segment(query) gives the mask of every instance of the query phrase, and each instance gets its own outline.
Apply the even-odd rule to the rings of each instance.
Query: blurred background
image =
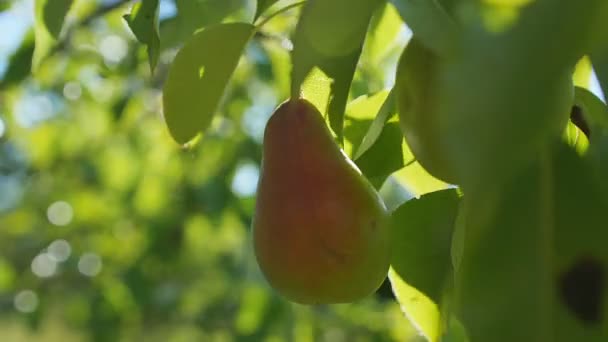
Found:
[[[60,36],[51,46],[35,74],[31,72],[35,28],[33,0],[1,0],[0,9],[0,341],[409,341],[415,334],[392,297],[388,282],[375,295],[354,304],[310,307],[293,304],[279,297],[262,278],[252,254],[249,231],[261,156],[261,142],[264,126],[274,107],[288,96],[290,38],[298,15],[297,9],[275,18],[248,45],[212,127],[194,146],[182,147],[171,141],[161,115],[161,91],[168,67],[180,46],[197,28],[223,21],[251,21],[256,1],[236,0],[161,0],[161,58],[155,74],[151,75],[144,46],[139,45],[121,16],[128,13],[133,1],[74,0]],[[351,91],[351,99],[391,87],[397,59],[409,35],[392,6],[377,12]],[[390,208],[399,204],[429,184],[414,184],[406,191],[407,172],[416,172],[415,166],[393,174],[381,189]],[[355,127],[356,119],[347,117],[347,127]],[[295,1],[279,1],[274,10]]]

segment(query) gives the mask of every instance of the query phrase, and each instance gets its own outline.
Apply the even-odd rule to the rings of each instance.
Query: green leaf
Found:
[[[12,4],[10,1],[6,0],[2,0],[1,2],[0,0],[0,12],[4,11],[10,8]]]
[[[411,193],[416,196],[420,196],[432,192],[447,189],[451,186],[450,185],[432,176],[416,161],[410,165],[409,165],[394,173],[393,176],[398,183],[404,187]],[[411,151],[408,146],[407,152],[411,155]],[[406,153],[405,149],[403,153]]]
[[[436,53],[442,53],[451,50],[456,42],[458,29],[456,24],[437,0],[419,1],[421,0],[390,0],[408,26],[425,47],[429,48]]]
[[[440,312],[437,305],[422,293],[402,279],[391,266],[388,275],[393,291],[402,310],[406,317],[424,339],[429,342],[437,342],[441,332]]]
[[[553,1],[534,1],[517,13],[515,23],[503,32],[494,32],[485,27],[482,20],[487,11],[477,1],[478,11],[462,33],[461,47],[452,54],[437,55],[426,74],[419,75],[419,79],[428,80],[426,96],[418,99],[421,104],[417,122],[426,127],[418,130],[420,135],[426,134],[426,146],[434,144],[439,152],[433,160],[443,160],[447,166],[435,169],[445,169],[451,181],[469,189],[476,188],[482,189],[488,184],[505,181],[516,173],[563,132],[572,104],[572,69],[588,47],[589,26],[584,20],[598,8],[600,1],[592,1],[589,5],[578,2],[566,2],[563,6]],[[425,71],[413,65],[412,70]],[[563,30],[554,31],[557,26]]]
[[[593,70],[590,59],[587,55],[579,60],[575,68],[573,75],[573,79],[575,86],[586,88],[590,87],[591,78]]]
[[[393,253],[389,275],[393,289],[403,311],[411,322],[428,341],[436,341],[443,334],[438,306],[442,300],[443,294],[452,273],[450,251],[453,228],[459,202],[459,197],[455,190],[446,190],[428,194],[416,199],[410,200],[398,208],[392,215],[392,249]]]
[[[608,337],[608,320],[599,314],[608,310],[606,274],[608,255],[605,245],[608,235],[605,226],[605,214],[608,209],[606,198],[597,185],[599,180],[588,163],[569,148],[560,146],[555,153],[548,172],[538,165],[530,169],[515,182],[509,196],[505,196],[493,218],[489,220],[482,239],[474,242],[474,249],[485,252],[469,257],[468,264],[462,271],[464,277],[471,275],[471,269],[478,269],[478,279],[473,279],[463,288],[473,287],[469,299],[462,302],[465,320],[473,330],[473,334],[478,340],[507,341],[519,340],[586,341],[605,341]],[[469,253],[472,240],[471,235],[479,227],[473,224],[467,227]],[[527,304],[524,309],[510,302],[507,298],[517,298]],[[535,199],[529,195],[534,193],[541,194]],[[501,295],[497,296],[496,289],[501,289]],[[549,247],[547,241],[553,242]]]
[[[608,210],[608,198],[598,185],[601,181],[590,163],[565,144],[560,144],[547,156],[539,158],[510,182],[490,192],[464,195],[464,240],[462,257],[456,270],[457,312],[473,341],[605,341],[608,337],[608,317],[601,314],[608,312],[608,285],[607,278],[608,254],[605,243],[608,239],[608,232],[605,228],[605,214]]]
[[[377,116],[380,110],[390,93],[390,90],[380,90],[382,91],[367,95],[362,95],[349,102],[346,111],[346,119],[367,120],[371,121]],[[355,138],[350,137],[350,141],[358,145],[361,141],[365,132],[364,130],[361,135]]]
[[[34,22],[35,42],[35,47],[32,65],[33,72],[35,72],[40,64],[48,55],[57,42],[63,26],[64,20],[72,4],[72,0],[35,0],[35,18]]]
[[[29,76],[31,72],[32,60],[35,44],[32,30],[25,37],[20,46],[10,58],[6,71],[0,83],[0,89],[4,89],[9,86],[17,84]]]
[[[192,139],[199,133],[207,129],[218,106],[226,86],[238,62],[244,48],[254,31],[254,25],[242,23],[230,23],[211,26],[195,34],[178,53],[169,71],[167,80],[164,86],[163,93],[164,116],[170,132],[174,139],[179,143],[185,143]]]
[[[124,16],[125,21],[127,22],[133,33],[139,42],[147,46],[147,51],[151,72],[153,73],[158,61],[160,53],[160,47],[159,24],[158,18],[159,12],[159,0],[142,0],[142,1],[134,5],[130,14]]]
[[[557,153],[553,166],[555,190],[555,199],[554,210],[556,214],[555,221],[555,261],[554,265],[557,296],[554,315],[555,319],[556,341],[604,341],[608,340],[608,267],[608,250],[605,245],[608,240],[608,232],[605,221],[608,210],[608,198],[598,185],[606,175],[593,174],[593,166],[570,149],[563,147]]]
[[[294,41],[291,96],[298,96],[302,84],[312,69],[317,66],[332,80],[331,95],[327,108],[319,108],[321,112],[328,115],[330,126],[341,143],[343,138],[343,122],[345,109],[351,84],[373,10],[381,3],[377,0],[358,0],[354,1],[337,0],[333,1],[310,1],[305,4],[302,14],[297,26]]]
[[[417,199],[412,199],[395,210],[392,215],[392,267],[398,275],[410,285],[416,288],[436,303],[440,303],[446,285],[446,281],[452,272],[450,251],[452,242],[452,235],[459,204],[459,196],[455,188],[426,194]]]
[[[405,142],[400,128],[398,122],[391,122],[386,124],[380,135],[374,145],[359,157],[355,162],[362,172],[376,188],[380,188],[388,176],[400,169],[413,160],[413,156],[409,150]]]
[[[159,25],[160,35],[162,39],[160,43],[160,50],[177,47],[189,40],[194,33],[199,30],[206,27],[228,21],[235,22],[245,22],[250,20],[249,15],[246,10],[247,6],[244,6],[244,0],[175,0],[175,4],[177,8],[177,13],[175,17],[168,19],[162,20]]]
[[[595,72],[601,86],[601,88],[605,96],[608,96],[608,31],[604,29],[605,27],[606,19],[608,19],[608,3],[604,2],[604,6],[603,11],[597,11],[596,24],[595,22],[597,35],[595,43],[596,43],[590,54],[591,61]]]
[[[595,53],[591,55],[592,64],[597,77],[604,95],[606,98],[608,95],[608,42],[605,43],[605,48],[600,52]]]
[[[456,318],[452,317],[449,321],[448,329],[442,337],[441,342],[468,342],[469,340],[465,329],[463,325]]]
[[[353,158],[362,172],[371,182],[375,187],[379,188],[390,174],[402,168],[407,162],[411,161],[413,157],[403,139],[402,133],[396,120],[392,91],[385,90],[370,96],[361,96],[349,103],[346,110],[346,117],[344,133],[348,143],[344,144],[346,153],[351,156],[355,155],[355,151],[359,151],[359,155]],[[395,120],[386,123],[392,116]]]
[[[60,35],[63,25],[65,17],[69,10],[74,0],[47,0],[44,4],[43,13],[43,17],[45,25],[48,31],[53,37],[54,39],[58,39]]]
[[[608,174],[608,108],[605,103],[592,93],[586,89],[577,87],[575,90],[575,104],[581,108],[583,118],[588,125],[590,133],[589,140],[589,147],[585,156],[594,166],[597,175],[600,176]],[[608,195],[608,182],[603,182],[601,185]]]
[[[378,114],[389,93],[386,89],[371,95],[364,95],[360,96],[348,103],[346,108],[344,137],[348,143],[345,146],[345,152],[354,160],[355,151],[359,149],[363,139],[371,124]]]
[[[196,31],[207,26],[220,23],[228,17],[235,14],[245,6],[243,0],[176,0],[176,5],[178,12],[178,16],[182,32],[187,37]]]
[[[398,37],[404,26],[400,16],[396,9],[390,2],[386,2],[374,15],[372,18],[365,42],[364,54],[369,64],[373,67],[380,63],[395,46]]]
[[[544,159],[544,167],[536,163],[521,173],[510,182],[496,189],[487,189],[482,193],[465,193],[462,209],[464,232],[457,232],[464,235],[461,257],[456,270],[456,311],[458,317],[465,326],[472,341],[553,341],[551,314],[552,300],[552,235],[554,218],[551,203],[552,183],[549,157]]]
[[[257,0],[256,13],[254,17],[254,21],[261,16],[262,13],[271,6],[279,0]]]
[[[379,0],[311,0],[306,4],[301,17],[301,25],[299,29],[301,33],[307,40],[312,48],[319,53],[325,56],[344,56],[359,49],[368,28],[372,13],[383,2]]]
[[[396,105],[395,101],[394,90],[391,90],[374,119],[365,135],[353,154],[355,159],[358,159],[374,145],[382,133],[387,121],[394,115],[396,114]]]
[[[327,76],[321,69],[315,67],[309,73],[301,86],[300,96],[308,100],[313,104],[322,112],[326,109],[330,99],[332,79]]]
[[[575,95],[574,100],[575,104],[581,107],[585,120],[588,122],[592,137],[596,133],[601,136],[604,135],[608,135],[608,108],[605,103],[589,90],[581,87],[575,87]]]

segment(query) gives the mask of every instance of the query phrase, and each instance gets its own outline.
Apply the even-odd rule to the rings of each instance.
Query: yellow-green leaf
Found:
[[[260,17],[263,12],[279,0],[257,0],[256,15],[255,13],[254,20]]]
[[[294,41],[291,95],[295,97],[299,95],[302,84],[312,70],[316,67],[322,70],[332,81],[330,98],[326,108],[318,108],[323,114],[327,114],[331,127],[341,143],[343,139],[343,122],[345,109],[351,84],[364,41],[366,33],[373,11],[381,2],[377,0],[337,1],[322,1],[314,0],[306,3],[297,26]]]
[[[35,48],[33,56],[32,69],[35,72],[40,64],[48,55],[51,50],[56,44],[61,32],[65,18],[72,4],[72,0],[36,0],[35,5],[35,19],[34,23],[35,43]]]
[[[134,5],[130,14],[123,17],[127,22],[133,33],[139,42],[147,46],[147,51],[151,72],[153,72],[157,64],[160,53],[160,42],[158,16],[159,14],[159,0],[142,0],[142,1]]]
[[[179,143],[186,143],[208,127],[218,106],[228,82],[238,62],[244,48],[254,31],[254,25],[243,23],[230,23],[211,26],[195,34],[178,53],[169,71],[167,80],[163,90],[164,117],[173,138]]]
[[[590,85],[591,78],[593,70],[589,56],[584,56],[586,57],[581,58],[577,64],[574,72],[573,79],[575,86],[577,86],[589,89]]]
[[[429,342],[437,342],[440,335],[440,313],[437,305],[427,297],[415,288],[408,284],[391,268],[388,275],[395,295],[400,304],[402,310],[407,318],[421,335]]]

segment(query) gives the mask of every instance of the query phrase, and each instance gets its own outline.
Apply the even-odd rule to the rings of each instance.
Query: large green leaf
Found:
[[[540,158],[520,173],[509,183],[483,194],[465,195],[463,212],[462,253],[456,271],[457,313],[467,329],[472,341],[605,341],[608,337],[608,319],[604,314],[608,308],[606,273],[608,262],[608,251],[605,246],[608,236],[604,220],[608,207],[607,197],[598,185],[602,180],[594,173],[593,166],[571,148],[561,144],[551,153]]]
[[[309,73],[301,86],[300,92],[300,96],[306,99],[316,106],[321,111],[327,108],[331,95],[331,91],[332,79],[325,74],[320,68],[314,67]]]
[[[433,135],[427,139],[437,146],[435,160],[446,160],[452,182],[457,182],[465,188],[483,191],[486,185],[506,181],[523,167],[563,131],[572,103],[572,68],[589,47],[588,41],[590,26],[585,20],[602,2],[598,0],[583,4],[576,2],[535,1],[514,12],[514,19],[499,31],[486,22],[489,10],[500,11],[499,3],[485,4],[471,2],[469,12],[461,14],[464,21],[460,46],[453,54],[428,54],[437,58],[419,78],[428,81],[426,97],[419,99],[422,105],[417,116],[422,126],[427,125],[419,134]],[[413,65],[412,70],[425,71]],[[570,25],[561,25],[567,21]]]
[[[608,96],[608,43],[607,41],[605,51],[592,55],[592,63],[597,77],[603,92],[605,96]]]
[[[444,292],[452,274],[451,259],[450,253],[453,229],[460,198],[455,190],[446,190],[432,193],[423,196],[418,199],[413,199],[400,206],[392,215],[392,247],[391,271],[389,275],[395,294],[406,316],[428,341],[436,341],[443,333],[440,316],[439,306],[442,302]]]
[[[551,326],[552,298],[552,235],[554,218],[551,203],[551,166],[546,164],[543,169],[535,164],[517,177],[510,183],[496,189],[474,194],[465,193],[463,210],[464,232],[457,232],[464,237],[461,256],[457,264],[455,285],[457,302],[457,314],[467,329],[472,341],[553,341],[553,332]]]
[[[205,27],[225,22],[230,18],[232,22],[251,20],[245,17],[244,10],[246,0],[175,0],[175,4],[177,8],[177,13],[176,17],[170,20],[163,20],[160,25],[161,37],[161,51],[168,47],[172,47],[186,41],[197,31]]]
[[[153,72],[157,64],[160,53],[160,42],[158,17],[159,13],[159,0],[142,0],[142,1],[134,5],[130,14],[124,16],[124,18],[139,42],[147,46],[147,51],[151,72]]]
[[[441,342],[469,342],[468,336],[464,327],[461,322],[459,322],[456,318],[452,317],[448,323],[448,328],[446,332],[442,336]]]
[[[178,12],[178,16],[180,16],[184,27],[188,27],[193,32],[208,25],[218,24],[223,20],[241,9],[246,1],[240,0],[175,0]]]
[[[605,103],[589,90],[581,87],[575,87],[575,96],[574,100],[575,104],[581,108],[583,116],[587,123],[592,136],[596,134],[600,136],[608,135],[608,108]]]
[[[556,156],[553,167],[555,180],[554,203],[555,221],[555,261],[554,265],[557,294],[554,317],[555,321],[556,341],[608,341],[608,263],[608,250],[605,245],[608,240],[608,230],[606,226],[606,214],[608,210],[608,198],[597,184],[605,179],[605,174],[599,176],[593,172],[594,165],[586,161],[572,151],[563,147]]]
[[[343,118],[349,91],[373,10],[382,2],[378,0],[358,0],[354,1],[338,0],[327,1],[311,0],[305,4],[302,14],[297,26],[294,41],[291,96],[298,96],[302,84],[311,70],[316,67],[322,70],[332,81],[330,100],[326,108],[320,108],[321,112],[328,115],[331,128],[341,142],[343,137]]]
[[[592,63],[598,79],[604,94],[604,95],[608,96],[608,32],[605,28],[605,24],[608,17],[608,3],[604,1],[604,6],[603,10],[597,11],[596,28],[597,35],[594,47],[590,54]]]
[[[600,176],[608,174],[608,108],[605,103],[592,93],[586,89],[577,87],[575,90],[575,104],[581,109],[581,113],[585,124],[588,125],[589,133],[589,147],[585,156],[593,165],[598,176]],[[603,182],[601,185],[608,194],[608,182]]]
[[[302,23],[299,29],[301,33],[307,40],[312,48],[316,51],[325,56],[344,56],[359,49],[368,27],[372,13],[383,2],[379,0],[309,0],[305,8],[301,18]]]
[[[412,199],[401,206],[392,213],[392,266],[396,273],[409,284],[422,292],[437,304],[441,301],[447,278],[452,272],[450,251],[452,243],[452,234],[459,204],[459,196],[455,188],[426,194],[417,199]]]
[[[164,116],[170,132],[174,139],[179,143],[186,143],[208,127],[217,108],[227,84],[238,62],[244,47],[254,32],[254,25],[242,23],[231,23],[211,26],[195,34],[178,53],[169,71],[167,80],[164,86],[163,93]]]
[[[390,2],[394,5],[399,12],[401,16],[409,27],[422,43],[424,45],[436,53],[442,53],[450,50],[454,45],[458,36],[458,28],[453,20],[437,0],[420,1],[418,0],[391,0]]]
[[[47,56],[51,50],[56,44],[61,32],[65,18],[72,4],[73,0],[59,0],[55,1],[47,0],[35,0],[35,19],[34,23],[35,41],[35,48],[33,56],[32,69],[35,72],[40,64]]]

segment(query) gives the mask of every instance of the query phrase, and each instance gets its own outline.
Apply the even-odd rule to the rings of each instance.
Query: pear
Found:
[[[385,205],[375,190],[336,144],[319,111],[309,102],[303,99],[291,99],[279,106],[269,120],[265,129],[262,170],[257,192],[256,209],[252,225],[255,256],[262,272],[272,287],[289,300],[303,304],[322,304],[351,302],[371,294],[379,287],[387,275],[389,264],[389,234],[388,215]]]

